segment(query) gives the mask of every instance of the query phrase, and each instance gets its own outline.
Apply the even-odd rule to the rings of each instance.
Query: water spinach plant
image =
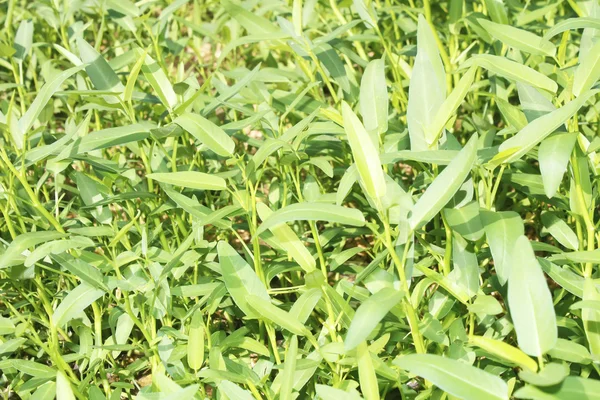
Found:
[[[598,178],[600,163],[600,5],[599,1],[431,0],[2,0],[0,4],[0,388],[2,399],[46,400],[99,399],[281,399],[600,399],[600,316]]]

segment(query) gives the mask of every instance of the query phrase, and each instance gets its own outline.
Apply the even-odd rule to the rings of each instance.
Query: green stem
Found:
[[[34,193],[29,184],[24,174],[18,172],[15,168],[12,163],[9,159],[3,146],[0,150],[0,157],[8,167],[11,172],[15,175],[22,185],[27,194],[31,201],[34,208],[55,228],[58,232],[65,233],[65,232],[61,225],[54,217],[40,202],[38,198]]]
[[[404,267],[404,262],[400,260],[396,252],[392,241],[389,224],[385,218],[381,218],[385,229],[385,245],[397,269],[401,284],[402,289],[405,295],[403,302],[406,312],[413,340],[417,353],[422,354],[426,354],[426,349],[422,335],[419,329],[419,321],[414,308],[411,302],[410,291],[407,280]],[[409,245],[407,242],[405,249],[405,254],[402,258],[405,260]]]

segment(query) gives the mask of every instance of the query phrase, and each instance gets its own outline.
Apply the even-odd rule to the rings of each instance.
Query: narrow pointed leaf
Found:
[[[33,43],[33,39],[34,27],[33,20],[28,19],[26,20],[22,20],[17,31],[15,35],[13,46],[16,51],[13,57],[22,62],[29,53],[31,49]]]
[[[593,91],[589,91],[556,110],[540,117],[532,121],[518,133],[501,144],[499,148],[500,151],[516,148],[516,152],[505,161],[509,163],[519,159],[536,145],[562,125],[582,107],[588,99],[598,93],[598,89]]]
[[[346,102],[342,103],[342,111],[344,122],[344,127],[352,152],[360,178],[365,188],[367,195],[374,199],[380,198],[385,195],[386,188],[385,179],[377,149],[360,121]]]
[[[23,134],[27,133],[38,117],[52,96],[57,92],[64,81],[77,72],[83,69],[83,65],[68,69],[54,76],[50,81],[46,82],[38,92],[38,94],[25,113],[18,122],[18,130]]]
[[[478,22],[495,38],[510,46],[531,54],[553,57],[556,53],[556,48],[551,42],[528,31],[510,26],[511,25],[499,24],[483,19],[478,19]]]
[[[360,305],[356,312],[344,341],[346,351],[353,350],[369,336],[376,326],[394,306],[402,300],[403,293],[392,288],[384,288],[371,296]]]
[[[325,221],[354,226],[364,226],[365,222],[362,212],[356,209],[339,206],[323,203],[314,203],[304,202],[289,205],[272,213],[259,227],[257,234],[280,224],[288,222],[301,220],[312,221]]]
[[[526,353],[533,356],[541,356],[554,347],[557,339],[557,329],[555,313],[551,295],[541,268],[535,257],[533,250],[526,236],[520,236],[516,241],[511,252],[511,258],[512,266],[508,282],[508,302],[519,346]]]
[[[147,177],[159,182],[193,189],[204,190],[226,190],[226,183],[224,179],[218,176],[194,171],[180,171],[182,172],[158,173],[152,173],[147,175]]]
[[[205,118],[199,115],[190,113],[185,113],[174,120],[175,123],[198,139],[218,155],[225,156],[231,156],[234,150],[235,144],[233,141],[221,128]]]
[[[407,111],[407,119],[411,146],[411,150],[415,151],[428,150],[429,146],[426,139],[425,128],[431,124],[437,111],[442,105],[446,97],[446,90],[445,73],[433,32],[423,15],[419,15],[417,34],[417,54],[413,68],[409,86],[409,99]]]
[[[463,69],[475,65],[481,66],[489,71],[502,76],[508,79],[529,84],[554,93],[557,91],[558,87],[557,83],[543,74],[531,68],[517,62],[508,59],[504,57],[487,54],[480,54],[472,57],[464,63],[459,69]]]
[[[557,23],[548,30],[544,36],[545,39],[549,39],[568,30],[588,28],[592,28],[600,30],[600,19],[596,18],[588,17],[581,17],[579,18],[571,18],[561,21]]]
[[[452,254],[454,270],[452,275],[456,282],[463,287],[470,297],[476,295],[479,288],[479,267],[475,253],[467,249],[468,243],[463,237],[455,233],[454,232],[452,240]]]
[[[414,354],[400,357],[394,361],[395,365],[414,374],[422,377],[453,396],[467,400],[489,399],[508,400],[508,386],[501,378],[483,370],[459,361],[432,354]]]
[[[459,152],[455,158],[436,178],[419,199],[413,208],[409,220],[410,227],[413,229],[420,227],[432,219],[450,200],[458,190],[468,176],[475,161],[477,152],[477,136],[475,133],[469,140],[463,149]]]
[[[577,236],[564,220],[558,214],[551,212],[545,212],[541,214],[541,220],[543,225],[554,238],[562,245],[572,250],[576,251],[579,247],[579,241]]]
[[[312,272],[316,267],[316,261],[308,249],[300,240],[292,229],[284,223],[271,227],[270,230],[282,246],[295,261],[307,272]],[[265,203],[259,203],[256,205],[259,216],[263,221],[269,218],[273,213]]]
[[[361,82],[360,91],[360,112],[363,117],[364,125],[365,129],[369,132],[375,132],[379,135],[387,131],[388,127],[388,97],[385,76],[385,65],[383,59],[378,59],[370,62],[365,69]]]
[[[569,159],[577,138],[577,133],[558,133],[543,140],[540,145],[538,152],[538,157],[545,193],[548,198],[552,198],[557,191],[563,178],[565,172],[566,172]]]
[[[19,263],[20,261],[21,254],[27,249],[42,243],[63,237],[65,235],[58,232],[52,231],[41,231],[37,232],[31,232],[20,235],[12,241],[12,242],[0,257],[0,269]],[[25,257],[23,257],[24,262]]]
[[[598,327],[600,323],[600,310],[585,307],[582,311],[582,318],[585,331],[590,351],[592,355],[596,356],[600,355],[600,331]],[[586,279],[584,284],[583,301],[600,301],[600,295],[592,280]]]
[[[235,19],[251,34],[263,34],[276,33],[279,29],[267,19],[243,8],[232,1],[228,0],[223,0],[222,4],[227,13]]]
[[[380,400],[379,389],[375,370],[370,352],[366,342],[362,341],[358,346],[357,353],[358,373],[361,392],[366,400]]]
[[[600,400],[600,381],[594,379],[575,376],[569,376],[556,388],[546,388],[529,385],[523,387],[517,390],[514,394],[515,398],[523,399],[546,400],[554,399],[561,400],[581,399],[596,400]]]
[[[579,96],[592,88],[597,83],[600,78],[600,42],[597,42],[589,52],[589,56],[586,57],[581,61],[574,74],[573,89],[573,93],[575,96]]]
[[[173,89],[172,85],[165,73],[162,69],[158,62],[156,62],[153,58],[146,54],[144,64],[142,67],[142,71],[145,77],[150,84],[165,107],[172,109],[177,105],[177,96]]]
[[[247,295],[246,300],[250,308],[254,311],[258,318],[262,318],[272,322],[277,325],[289,331],[295,335],[306,336],[307,330],[305,326],[297,320],[292,317],[289,313],[272,304],[271,301],[255,295]]]
[[[70,382],[63,372],[58,371],[56,377],[56,400],[77,400],[72,389]]]
[[[71,291],[60,303],[53,314],[53,322],[56,327],[62,327],[72,319],[76,317],[86,308],[99,298],[105,293],[103,290],[90,286],[86,283],[82,283]]]
[[[103,57],[88,43],[82,38],[78,38],[77,43],[81,59],[86,66],[85,68],[87,73],[95,88],[99,90],[103,90],[119,92],[123,90],[124,88],[118,76]]]
[[[497,357],[501,358],[515,364],[528,369],[534,372],[538,371],[538,364],[531,358],[519,349],[499,340],[497,340],[482,336],[469,336],[469,343],[481,348]]]
[[[201,368],[204,361],[204,326],[201,309],[197,309],[192,316],[188,334],[187,358],[188,364],[192,369],[197,370]]]
[[[295,335],[293,335],[290,340],[285,356],[284,364],[284,368],[282,372],[282,383],[279,395],[279,400],[291,400],[294,398],[292,394],[293,392],[293,379],[296,369],[296,362],[298,350],[298,337]]]
[[[220,241],[217,246],[217,250],[222,271],[222,277],[228,292],[237,306],[249,317],[256,317],[257,315],[247,302],[246,298],[251,294],[268,302],[270,298],[264,285],[255,272],[241,256],[237,252],[234,248],[224,241]]]
[[[459,107],[470,89],[472,85],[477,69],[477,67],[471,67],[464,75],[436,113],[432,122],[425,131],[427,141],[430,145],[437,141],[446,124]]]
[[[248,390],[243,389],[234,383],[227,380],[222,380],[218,385],[219,390],[225,394],[229,399],[244,400],[256,400]]]

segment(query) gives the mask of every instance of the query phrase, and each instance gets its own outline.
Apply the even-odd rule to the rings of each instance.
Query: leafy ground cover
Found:
[[[206,1],[200,0],[5,0],[0,3],[0,213],[0,387],[3,399],[326,399],[600,399],[600,321],[598,208],[600,35],[600,3],[592,1],[451,0],[447,2],[375,0]]]

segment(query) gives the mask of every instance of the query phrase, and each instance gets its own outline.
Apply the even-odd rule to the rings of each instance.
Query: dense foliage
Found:
[[[600,321],[598,180],[599,154],[600,2],[589,1],[449,0],[344,0],[5,0],[0,3],[0,331],[0,392],[4,399],[314,399],[600,399]]]

